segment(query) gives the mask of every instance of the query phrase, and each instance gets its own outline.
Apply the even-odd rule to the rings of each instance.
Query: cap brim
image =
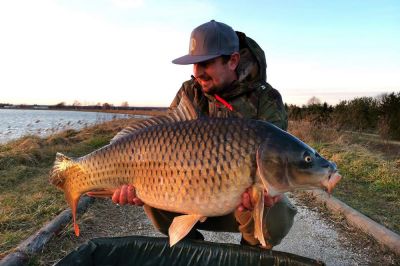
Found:
[[[194,64],[209,60],[221,56],[219,55],[197,55],[199,56],[193,55],[187,55],[183,56],[173,60],[172,63],[182,65]]]

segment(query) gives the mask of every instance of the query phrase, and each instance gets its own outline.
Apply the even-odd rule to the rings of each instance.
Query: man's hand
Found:
[[[114,193],[112,197],[112,201],[115,203],[123,206],[123,205],[127,204],[139,206],[143,206],[144,204],[136,195],[134,187],[130,185],[124,185],[119,189],[117,189]]]
[[[242,195],[242,201],[241,203],[237,208],[238,211],[252,211],[253,209],[254,208],[250,198],[251,188],[248,188]],[[282,195],[279,195],[272,197],[265,191],[264,196],[264,205],[268,207],[272,207],[273,205],[282,199]]]

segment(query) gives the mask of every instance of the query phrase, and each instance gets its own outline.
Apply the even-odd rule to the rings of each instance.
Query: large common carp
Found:
[[[180,106],[168,116],[151,118],[127,128],[116,135],[109,144],[81,158],[71,159],[58,152],[50,179],[51,183],[64,190],[66,199],[72,210],[75,233],[79,236],[79,228],[76,223],[76,210],[79,199],[82,194],[89,192],[93,195],[110,193],[124,184],[130,184],[135,187],[137,195],[144,203],[156,208],[184,214],[175,218],[169,229],[170,245],[174,244],[184,237],[198,221],[204,221],[207,217],[220,216],[230,213],[241,203],[241,194],[251,187],[251,195],[254,206],[253,215],[255,222],[255,237],[265,246],[262,224],[265,191],[271,195],[299,189],[307,189],[325,187],[330,193],[340,178],[335,164],[324,159],[311,148],[293,136],[269,123],[261,121],[237,118],[198,118],[196,112],[187,99],[183,98]]]

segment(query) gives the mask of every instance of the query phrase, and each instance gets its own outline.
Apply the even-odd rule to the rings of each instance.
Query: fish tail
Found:
[[[76,222],[76,215],[79,199],[82,194],[73,187],[74,182],[70,181],[75,179],[76,176],[85,175],[83,170],[78,162],[60,153],[57,153],[55,162],[49,178],[50,183],[56,186],[64,191],[65,197],[71,209],[73,218],[74,230],[77,237],[80,233],[79,227]]]
[[[60,189],[64,189],[65,182],[70,174],[71,174],[71,169],[76,163],[74,160],[60,153],[57,153],[56,156],[55,162],[50,174],[49,182],[54,185],[60,188]]]
[[[67,193],[67,191],[66,190],[65,195],[66,199],[71,209],[73,219],[74,231],[76,236],[79,236],[80,234],[80,230],[78,225],[76,221],[76,217],[77,209],[80,197],[80,195],[78,194]]]

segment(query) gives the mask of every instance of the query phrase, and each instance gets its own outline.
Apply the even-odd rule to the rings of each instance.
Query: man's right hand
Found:
[[[142,206],[145,204],[136,196],[135,189],[132,185],[124,185],[119,189],[118,189],[113,193],[112,200],[115,203],[121,205],[129,204],[131,205]]]

